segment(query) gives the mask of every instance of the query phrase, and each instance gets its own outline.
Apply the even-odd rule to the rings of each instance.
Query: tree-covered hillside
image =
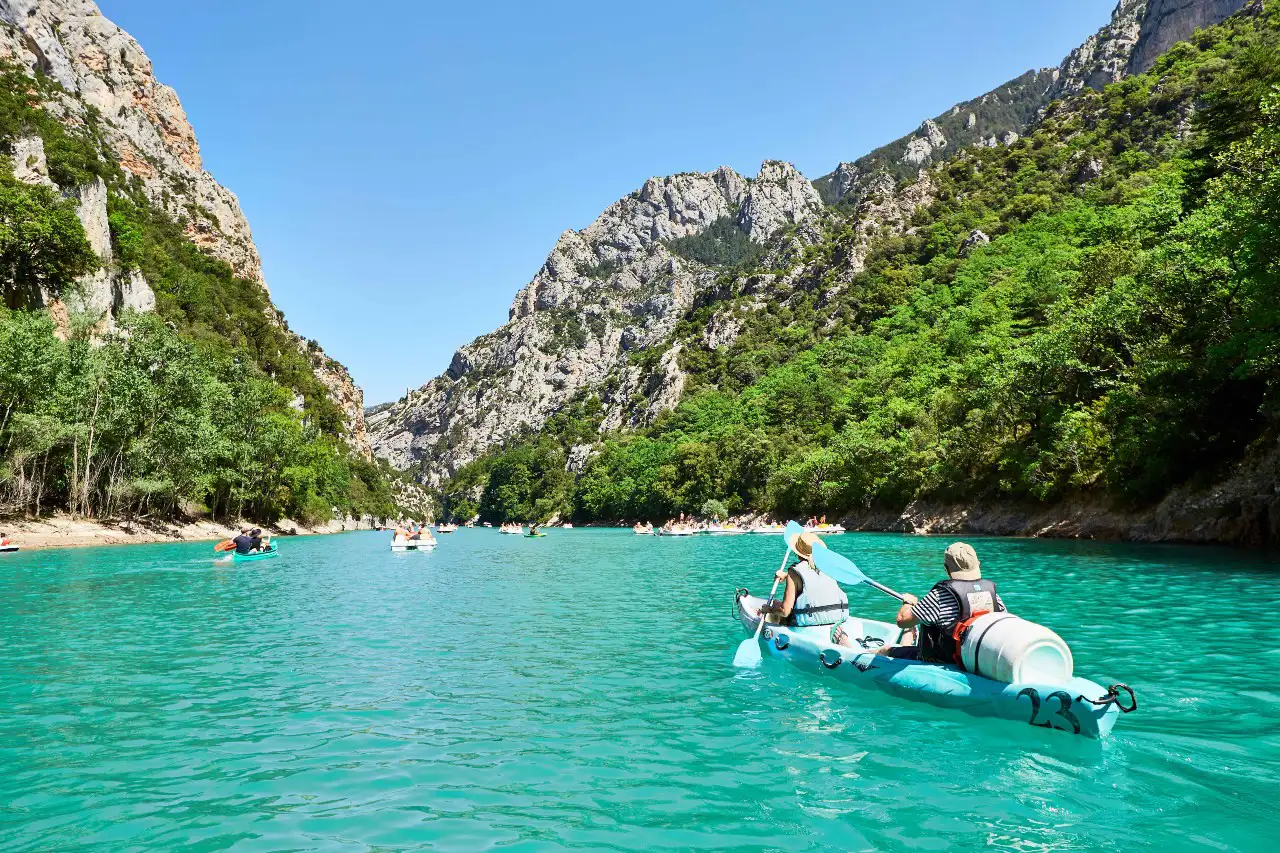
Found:
[[[689,314],[668,344],[633,356],[653,363],[675,343],[688,378],[679,408],[643,429],[599,435],[593,399],[581,400],[541,431],[463,469],[445,489],[446,504],[459,516],[479,510],[490,520],[563,514],[583,520],[666,517],[719,498],[733,511],[752,509],[794,514],[902,507],[919,498],[972,501],[1007,499],[1048,504],[1081,495],[1143,506],[1186,482],[1211,481],[1256,445],[1276,439],[1280,362],[1280,15],[1270,9],[1230,20],[1174,47],[1149,73],[1053,104],[1034,131],[1007,148],[974,147],[924,175],[931,203],[917,213],[908,234],[880,234],[863,271],[850,277],[847,259],[861,223],[856,209],[832,209],[822,241],[806,250],[798,270],[727,271],[713,299]],[[731,344],[709,347],[704,332],[713,317],[738,329]],[[584,443],[594,444],[590,460],[564,469]]]
[[[95,112],[69,122],[53,104],[67,95],[52,81],[6,65],[0,76],[0,236],[0,281],[5,297],[0,313],[0,512],[38,513],[59,508],[96,516],[172,515],[191,509],[270,520],[286,515],[308,522],[326,521],[337,511],[395,515],[386,466],[352,454],[344,438],[342,416],[315,375],[311,362],[277,316],[260,284],[237,276],[227,264],[200,252],[177,223],[150,204],[135,179],[128,178],[101,141]],[[80,277],[101,267],[67,193],[98,178],[106,182],[114,274],[140,270],[156,294],[156,314],[123,313],[116,329],[103,336],[98,317],[71,315],[59,324],[41,303],[73,304]],[[15,179],[13,156],[19,141],[34,136],[41,142],[52,187]]]

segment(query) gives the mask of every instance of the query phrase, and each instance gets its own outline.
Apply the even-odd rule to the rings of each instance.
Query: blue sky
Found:
[[[370,404],[395,398],[444,371],[455,348],[504,323],[513,296],[535,273],[562,230],[585,227],[607,205],[653,176],[727,165],[752,176],[765,158],[789,159],[811,179],[915,128],[924,119],[1032,68],[1052,65],[1107,21],[1115,0],[1020,1],[870,0],[650,0],[646,2],[480,2],[241,0],[199,3],[170,0],[98,0],[103,12],[140,40],[162,81],[176,87],[202,145],[207,170],[238,194],[254,231],[273,296],[295,330],[321,344],[351,369]]]

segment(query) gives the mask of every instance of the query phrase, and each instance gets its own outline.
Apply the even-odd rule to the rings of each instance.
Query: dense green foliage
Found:
[[[169,515],[201,505],[219,515],[274,519],[286,514],[309,523],[330,519],[333,508],[391,516],[395,511],[386,480],[373,464],[349,456],[344,445],[303,422],[291,405],[291,394],[269,379],[228,358],[214,361],[152,314],[125,318],[120,332],[95,345],[83,329],[65,341],[54,335],[54,323],[44,312],[3,311],[0,315],[0,399],[5,402],[0,428],[0,448],[3,452],[2,492],[4,509],[36,512],[46,506],[64,506],[74,512],[96,516]]]
[[[258,283],[237,276],[227,264],[203,254],[187,237],[183,226],[153,206],[106,151],[92,109],[65,125],[44,109],[45,102],[65,96],[54,82],[0,65],[0,147],[11,159],[0,163],[0,279],[8,308],[0,309],[0,512],[39,513],[55,507],[102,517],[172,515],[193,510],[271,520],[287,515],[310,523],[328,520],[334,511],[396,516],[388,468],[351,454],[342,436],[344,418],[311,369],[320,354],[301,350]],[[15,181],[12,160],[17,139],[35,134],[42,138],[50,178],[68,191],[100,178],[107,183],[110,228],[118,271],[141,270],[156,293],[158,316],[126,316],[117,333],[98,340],[95,317],[71,317],[71,329],[58,329],[49,314],[29,310],[75,286],[77,278],[100,267],[71,202],[52,188]],[[190,210],[190,217],[212,217],[206,211]]]
[[[0,284],[3,288],[4,304],[15,307],[30,303],[40,291],[60,296],[81,276],[98,268],[100,263],[86,238],[72,202],[61,197],[49,187],[20,183],[0,164]]]
[[[752,241],[736,223],[733,217],[725,216],[717,219],[699,233],[669,241],[667,245],[672,252],[682,257],[712,266],[731,267],[749,264],[760,257],[763,250],[760,245]]]
[[[1054,501],[1085,493],[1138,503],[1155,500],[1186,480],[1214,477],[1256,443],[1275,435],[1280,404],[1280,18],[1271,9],[1256,17],[1238,17],[1172,49],[1150,73],[1053,105],[1035,131],[1008,148],[973,148],[930,171],[934,202],[916,215],[911,232],[876,237],[864,270],[851,277],[847,260],[856,241],[857,211],[835,210],[825,241],[807,250],[796,287],[771,293],[769,311],[748,310],[754,295],[744,279],[690,315],[676,332],[690,376],[681,406],[640,433],[608,435],[576,479],[555,478],[558,499],[582,519],[661,518],[721,499],[730,511],[752,508],[794,514],[902,507],[918,498]],[[734,344],[710,351],[700,334],[713,313],[732,313],[743,329]],[[524,447],[515,445],[476,465],[489,471]],[[974,228],[993,237],[991,244],[961,248]],[[536,441],[567,447],[551,426]],[[483,475],[464,470],[473,490],[487,491]]]

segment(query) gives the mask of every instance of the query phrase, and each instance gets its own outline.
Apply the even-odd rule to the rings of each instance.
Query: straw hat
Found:
[[[981,579],[980,562],[975,550],[968,544],[958,541],[947,548],[944,555],[944,566],[950,578],[963,581],[976,581]]]
[[[825,547],[825,544],[817,534],[812,532],[805,532],[798,535],[793,535],[788,538],[788,544],[792,550],[799,556],[806,559],[811,558],[814,546],[820,546]]]

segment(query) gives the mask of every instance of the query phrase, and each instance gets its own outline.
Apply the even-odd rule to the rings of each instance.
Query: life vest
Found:
[[[955,625],[921,625],[919,629],[919,656],[921,660],[936,663],[955,663],[962,667],[961,648],[964,635],[973,621],[978,617],[987,613],[1004,611],[1004,607],[999,603],[995,583],[989,580],[965,581],[949,579],[936,583],[933,589],[944,595],[951,595],[958,603],[958,617]]]
[[[848,597],[835,580],[813,568],[808,561],[795,563],[791,568],[802,579],[802,589],[796,597],[789,621],[791,625],[799,627],[829,625],[841,623],[849,617]]]

